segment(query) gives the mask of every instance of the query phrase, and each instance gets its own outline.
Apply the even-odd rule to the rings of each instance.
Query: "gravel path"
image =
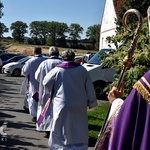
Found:
[[[3,74],[0,74],[0,130],[0,150],[10,150],[8,149],[15,150],[41,150],[46,149],[48,150],[48,139],[44,138],[44,133],[35,131],[35,125],[31,120],[31,116],[23,111],[23,103],[24,95],[20,95],[20,90],[21,84],[24,78],[25,77],[8,77]],[[2,132],[3,130],[4,134]]]
[[[0,74],[0,150],[44,150],[48,150],[48,139],[43,136],[46,135],[42,132],[39,132],[35,130],[35,125],[31,120],[31,116],[23,111],[23,103],[24,95],[20,95],[20,90],[21,84],[24,78],[25,77],[10,77],[3,74]],[[89,141],[89,146],[88,150],[93,150],[94,148],[95,141]]]

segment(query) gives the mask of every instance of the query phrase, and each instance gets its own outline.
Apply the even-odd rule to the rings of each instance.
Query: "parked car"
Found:
[[[95,91],[96,95],[97,98],[99,99],[103,96],[104,92],[104,88],[110,83],[114,81],[115,77],[114,78],[115,70],[116,69],[110,68],[104,68],[102,65],[102,60],[103,60],[105,56],[106,58],[108,53],[109,55],[109,53],[115,51],[111,49],[102,49],[98,51],[88,62],[83,64],[84,68],[85,67],[89,73],[94,86]]]
[[[0,73],[3,65],[3,62],[6,61],[12,57],[17,56],[19,54],[11,53],[0,53],[0,58],[2,61],[2,66],[0,66]]]
[[[3,61],[3,66],[11,62],[16,62],[25,57],[27,56],[23,55],[17,55],[15,56],[14,56],[9,59],[5,61]]]
[[[88,53],[84,55],[82,59],[82,64],[86,63],[96,54],[94,53]]]
[[[75,58],[75,60],[73,60],[77,63],[81,64],[83,57],[82,55],[76,55]]]
[[[87,53],[89,54],[80,55],[76,55],[75,58],[75,62],[81,64],[87,63],[94,55],[94,53]]]
[[[1,55],[0,53],[0,57],[2,61],[5,61],[15,56],[19,55],[21,54],[11,53],[2,53]]]
[[[31,56],[27,56],[23,58],[16,62],[12,62],[7,64],[2,67],[2,73],[9,75],[16,76],[21,76],[21,70],[26,61],[30,59],[31,58],[33,57]]]
[[[8,52],[5,50],[5,47],[1,46],[0,47],[0,54]]]

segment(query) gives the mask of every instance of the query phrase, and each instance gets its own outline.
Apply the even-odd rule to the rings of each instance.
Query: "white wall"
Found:
[[[113,0],[106,0],[105,5],[104,11],[103,14],[101,26],[100,37],[99,45],[99,49],[104,48],[108,48],[108,44],[106,40],[106,39],[108,36],[112,36],[115,35],[115,31],[116,27],[115,21],[116,15],[114,7]],[[114,45],[111,45],[112,48],[115,48]]]

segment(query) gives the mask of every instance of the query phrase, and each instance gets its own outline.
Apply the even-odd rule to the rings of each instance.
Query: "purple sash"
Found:
[[[65,68],[74,68],[79,66],[81,65],[77,63],[72,61],[70,62],[65,61],[60,64],[56,66],[58,67]]]
[[[47,110],[51,101],[51,98],[49,98],[46,103],[37,121],[38,126],[40,126],[40,125],[45,117]]]

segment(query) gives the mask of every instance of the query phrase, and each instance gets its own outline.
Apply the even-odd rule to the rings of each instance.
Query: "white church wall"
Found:
[[[99,49],[104,48],[109,48],[108,44],[106,40],[106,39],[108,36],[112,36],[115,35],[116,24],[115,23],[115,18],[117,18],[116,15],[114,7],[113,0],[106,0],[105,5],[105,6],[102,19],[100,34],[99,47]],[[115,48],[114,45],[111,44],[111,47],[114,48]]]

